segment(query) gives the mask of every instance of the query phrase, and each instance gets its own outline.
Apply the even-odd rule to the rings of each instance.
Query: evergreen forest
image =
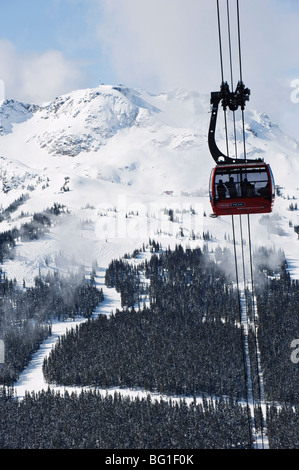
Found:
[[[21,290],[1,275],[1,320],[7,335],[12,338],[11,358],[1,371],[2,384],[11,385],[34,350],[51,331],[51,318],[55,317],[61,320],[81,314],[87,320],[61,337],[43,364],[44,376],[49,384],[95,387],[94,391],[61,395],[49,390],[26,396],[23,400],[15,400],[12,389],[5,387],[1,390],[0,448],[192,449],[211,448],[251,448],[253,444],[244,400],[246,396],[243,349],[237,293],[232,273],[233,258],[227,250],[218,249],[213,254],[200,249],[184,249],[179,245],[173,250],[162,251],[158,243],[150,240],[152,253],[149,258],[137,250],[125,259],[113,260],[106,271],[105,285],[120,292],[122,308],[109,316],[101,315],[94,319],[90,318],[91,312],[103,298],[103,293],[97,289],[92,276],[89,281],[79,276],[62,277],[57,274],[37,278],[34,287]],[[257,337],[261,355],[267,411],[266,422],[271,448],[298,448],[299,401],[298,390],[299,376],[298,365],[291,360],[291,343],[298,333],[299,283],[290,279],[283,255],[275,267],[255,262],[256,296],[258,323],[249,328],[249,347],[253,357]],[[102,393],[96,389],[129,388],[168,395],[170,399],[132,398]],[[20,350],[20,364],[16,367],[14,363],[16,336],[24,329],[35,328],[37,338],[27,349]],[[254,393],[258,387],[257,372],[253,370]],[[256,420],[257,430],[261,429],[262,423]],[[271,255],[265,251],[265,261]],[[193,402],[187,405],[186,397]]]
[[[213,403],[207,400],[200,404],[187,405],[183,399],[178,402],[151,399],[149,395],[145,398],[132,399],[128,397],[123,398],[120,394],[102,395],[95,391],[82,391],[79,395],[66,392],[62,395],[49,390],[33,394],[29,394],[19,403],[11,397],[9,391],[2,392],[0,399],[0,448],[5,449],[143,449],[206,449],[251,448],[251,444],[246,413],[241,405],[234,402],[227,402],[222,399]]]

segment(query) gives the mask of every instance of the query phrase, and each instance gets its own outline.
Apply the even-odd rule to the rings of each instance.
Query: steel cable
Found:
[[[252,433],[251,420],[251,416],[249,404],[248,389],[248,378],[244,345],[245,343],[244,335],[244,331],[242,323],[242,315],[240,294],[239,283],[239,279],[237,258],[236,247],[236,241],[234,223],[234,217],[232,214],[232,224],[233,238],[234,252],[235,262],[236,280],[237,286],[238,304],[239,316],[241,339],[243,358],[243,370],[245,389],[245,396],[247,407],[248,424],[249,438],[251,447],[253,447]],[[222,49],[221,28],[220,17],[219,0],[217,0],[218,33],[219,41],[220,61],[221,73],[222,85],[224,82],[223,56]],[[233,85],[232,60],[231,49],[230,26],[229,13],[228,0],[227,1],[227,11],[228,21],[229,41],[230,64],[232,87]],[[226,110],[224,110],[224,116],[225,130],[226,140],[227,154],[229,157],[228,134],[226,114]],[[235,133],[235,147],[236,145],[236,131]],[[243,136],[244,134],[244,124],[243,125]]]

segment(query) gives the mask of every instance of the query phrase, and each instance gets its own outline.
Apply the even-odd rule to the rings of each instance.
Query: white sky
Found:
[[[26,0],[0,0],[0,79],[5,83],[5,97],[34,102],[49,100],[60,94],[77,88],[97,86],[101,82],[115,84],[121,83],[155,92],[181,87],[207,93],[219,89],[221,79],[217,27],[216,0]],[[296,101],[299,96],[299,0],[239,0],[240,7],[243,77],[245,83],[252,91],[249,106],[266,113],[285,130],[299,139],[299,105]],[[226,0],[219,0],[221,11],[225,72],[225,79],[230,81],[227,48]],[[229,0],[233,46],[237,43],[236,32],[236,0]],[[239,78],[237,49],[233,47],[234,83]]]

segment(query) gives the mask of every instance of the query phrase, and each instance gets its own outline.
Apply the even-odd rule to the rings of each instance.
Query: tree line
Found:
[[[63,395],[49,390],[37,393],[27,394],[23,400],[15,400],[5,391],[0,392],[0,448],[5,449],[175,449],[247,449],[252,447],[245,408],[233,401],[221,400],[210,401],[204,398],[202,403],[193,402],[190,406],[183,399],[178,402],[161,400],[154,400],[149,396],[142,398],[121,397],[118,393],[103,396],[95,391],[83,391],[79,394],[65,392]]]
[[[53,206],[40,213],[34,213],[31,221],[25,223],[18,229],[15,227],[0,233],[0,264],[6,259],[13,259],[15,255],[15,248],[17,240],[26,241],[30,241],[39,239],[45,234],[58,215],[65,212],[65,206],[64,206],[55,202]],[[25,194],[13,202],[7,209],[0,211],[0,222],[9,217],[10,213],[13,212],[29,198]]]
[[[22,194],[22,195],[11,203],[9,205],[7,208],[3,209],[0,210],[0,222],[2,222],[4,220],[10,219],[10,214],[14,212],[18,209],[18,207],[25,203],[29,198],[29,195],[27,194]]]

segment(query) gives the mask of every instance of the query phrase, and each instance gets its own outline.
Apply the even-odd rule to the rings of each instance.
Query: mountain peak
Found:
[[[3,100],[0,106],[0,136],[12,132],[13,125],[21,123],[31,118],[36,110],[39,109],[37,105],[20,102],[12,99]]]

